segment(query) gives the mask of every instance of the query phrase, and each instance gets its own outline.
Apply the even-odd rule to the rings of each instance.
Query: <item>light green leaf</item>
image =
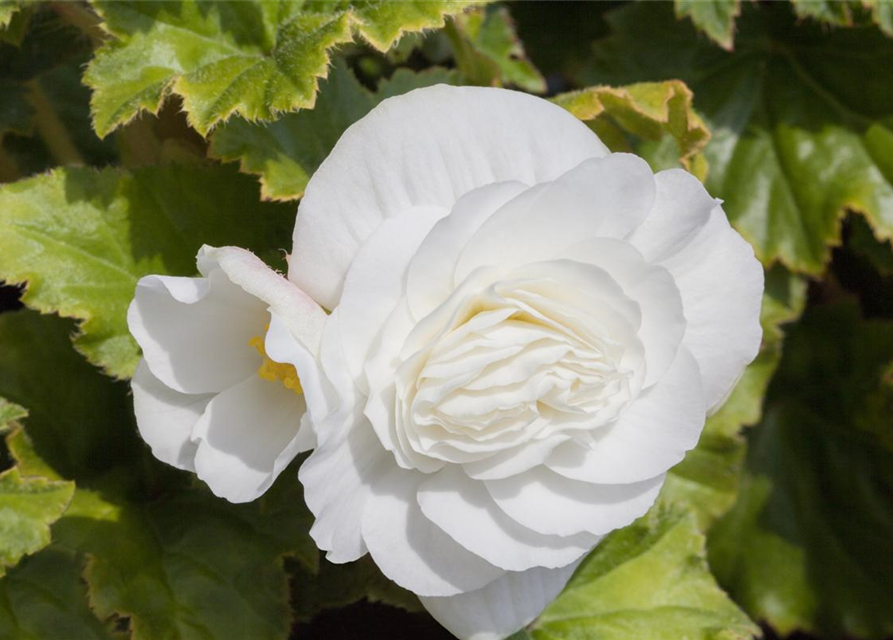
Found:
[[[728,399],[718,411],[708,418],[698,446],[687,454],[684,460],[669,472],[659,500],[667,503],[684,504],[697,514],[701,529],[707,531],[713,523],[734,505],[738,493],[739,477],[745,449],[739,432],[745,427],[756,424],[761,418],[764,394],[781,358],[783,336],[782,325],[793,321],[802,313],[806,297],[806,281],[789,273],[783,267],[777,266],[767,273],[761,313],[761,323],[763,327],[763,342],[756,358],[748,367]]]
[[[353,40],[355,32],[380,51],[385,51],[405,32],[442,26],[446,15],[462,11],[469,3],[456,0],[408,0],[400,2],[385,0],[314,2],[299,3],[288,0],[227,2],[187,0],[175,3],[163,3],[116,0],[94,0],[93,4],[114,39],[98,51],[83,79],[94,91],[92,103],[95,128],[102,137],[143,110],[156,113],[169,94],[181,95],[189,123],[204,136],[218,123],[235,114],[250,120],[275,120],[281,113],[314,106],[318,79],[326,77],[330,48]]]
[[[254,181],[227,167],[172,166],[140,169],[131,174],[118,170],[61,169],[35,178],[0,187],[0,278],[12,283],[28,283],[22,302],[35,309],[83,320],[74,342],[78,350],[115,377],[130,376],[140,354],[127,329],[126,311],[139,277],[151,273],[194,274],[194,255],[203,242],[217,246],[235,244],[267,253],[288,246],[294,212],[291,207],[260,203]]]
[[[627,527],[610,534],[583,562],[564,590],[529,628],[533,640],[575,640],[595,637],[601,640],[677,640],[681,638],[716,639],[728,640],[750,638],[760,631],[736,606],[716,584],[707,565],[704,552],[704,536],[699,532],[693,515],[679,510],[653,509],[649,514]]]
[[[8,27],[14,16],[19,10],[19,0],[0,0],[0,29],[4,29]]]
[[[730,51],[733,47],[733,37],[736,17],[741,13],[741,0],[675,0],[675,11],[678,18],[689,17],[697,28],[706,34],[715,42],[725,49]]]
[[[783,635],[798,630],[829,637],[887,638],[893,631],[893,560],[887,550],[893,535],[893,429],[889,419],[893,398],[889,376],[893,357],[893,323],[862,320],[856,304],[846,303],[812,310],[788,333],[784,357],[771,389],[766,419],[749,434],[749,450],[737,505],[710,531],[710,562],[719,580],[753,617],[765,620]]]
[[[790,0],[797,16],[802,19],[808,18],[836,26],[853,26],[853,19],[851,5],[858,5],[845,0]]]
[[[28,412],[25,408],[0,397],[0,434],[15,427],[12,423],[27,416]]]
[[[700,160],[698,154],[710,138],[710,133],[700,118],[692,109],[692,93],[684,83],[677,81],[656,83],[640,83],[622,87],[597,86],[556,96],[553,101],[565,108],[582,120],[591,122],[592,127],[613,151],[631,151],[636,139],[656,141],[665,137],[675,142],[675,155],[683,166],[702,178],[707,169]]]
[[[14,566],[23,556],[35,553],[50,543],[50,525],[62,515],[70,502],[74,491],[74,482],[56,481],[38,477],[23,477],[18,467],[14,467],[0,474],[0,578],[4,575],[6,568]]]
[[[862,4],[867,7],[871,11],[873,22],[889,37],[893,37],[893,3],[888,0],[862,0]]]
[[[0,581],[0,637],[18,640],[100,640],[123,639],[95,617],[89,607],[85,585],[79,576],[85,559],[76,552],[53,545],[34,556],[25,559]]]
[[[222,125],[212,134],[209,154],[227,161],[239,160],[242,171],[260,175],[262,196],[266,199],[279,200],[290,200],[301,197],[310,177],[329,153],[344,131],[368,112],[380,100],[421,87],[441,83],[456,84],[456,75],[446,70],[435,68],[418,74],[404,69],[397,70],[390,79],[382,82],[377,92],[372,94],[359,83],[353,73],[343,64],[336,64],[329,78],[321,83],[319,98],[315,108],[285,115],[274,123],[252,123],[239,119],[234,119]]]
[[[670,8],[658,2],[625,6],[611,14],[614,35],[596,44],[592,60],[584,79],[593,83],[622,83],[677,78],[687,83],[695,95],[695,107],[703,115],[713,135],[704,152],[710,168],[706,184],[711,194],[724,200],[724,207],[734,225],[754,246],[759,258],[768,264],[779,260],[795,271],[821,273],[829,256],[829,246],[839,242],[839,220],[847,209],[866,215],[880,238],[893,237],[893,83],[888,82],[893,55],[893,42],[873,27],[828,30],[808,22],[798,25],[788,3],[746,4],[738,23],[740,38],[733,54],[698,40],[691,24],[677,21]]]
[[[454,58],[459,71],[470,83],[487,86],[514,86],[533,93],[546,93],[546,80],[527,57],[523,45],[515,32],[514,24],[506,6],[494,6],[474,10],[458,15],[449,22],[446,31],[453,49]]]

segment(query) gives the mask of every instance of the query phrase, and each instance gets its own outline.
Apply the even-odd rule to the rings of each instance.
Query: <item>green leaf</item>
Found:
[[[793,321],[802,313],[806,298],[806,283],[802,278],[792,275],[779,265],[767,273],[761,313],[763,340],[759,354],[747,368],[732,393],[720,409],[708,418],[698,446],[687,454],[684,460],[670,471],[661,492],[660,500],[667,503],[683,504],[697,513],[700,528],[706,531],[735,504],[738,493],[739,478],[745,450],[743,440],[739,434],[742,428],[754,425],[761,419],[764,395],[781,358],[783,336],[782,325]]]
[[[14,428],[12,423],[27,416],[28,412],[25,408],[0,397],[0,433],[4,432],[9,429]]]
[[[893,534],[893,430],[889,420],[893,391],[889,377],[893,360],[893,322],[862,320],[855,304],[845,303],[811,310],[789,333],[781,366],[773,382],[765,420],[749,434],[749,450],[737,505],[710,531],[710,561],[719,580],[754,618],[764,619],[783,635],[799,630],[828,637],[884,638],[893,633],[893,562],[887,550]]]
[[[293,551],[295,529],[279,517],[282,513],[272,514],[257,505],[231,505],[203,491],[182,491],[168,500],[141,505],[119,502],[108,489],[101,493],[79,489],[70,508],[53,530],[59,545],[87,553],[88,561],[84,574],[89,586],[90,602],[100,619],[116,615],[129,617],[133,640],[230,638],[287,639],[291,623],[286,576],[282,566],[281,554]]]
[[[399,3],[386,0],[315,2],[300,3],[289,0],[235,2],[186,0],[176,3],[112,0],[94,0],[93,4],[114,39],[98,51],[83,79],[94,91],[92,103],[95,129],[103,136],[144,110],[156,113],[169,94],[181,95],[189,123],[204,136],[218,123],[235,114],[250,120],[274,120],[282,113],[315,106],[318,79],[326,77],[330,48],[353,40],[355,32],[380,51],[385,51],[405,32],[443,26],[444,16],[462,11],[469,3],[456,0],[407,0]]]
[[[4,575],[6,567],[14,566],[23,556],[35,553],[50,543],[50,525],[62,515],[70,502],[74,491],[74,483],[70,482],[49,480],[37,477],[23,477],[18,467],[14,467],[0,474],[0,578]]]
[[[523,45],[515,32],[514,24],[506,6],[491,6],[466,12],[455,17],[448,25],[446,31],[450,41],[458,70],[470,83],[487,86],[498,86],[511,85],[533,93],[546,93],[546,80],[527,57]]]
[[[697,155],[710,138],[710,134],[700,117],[692,110],[692,93],[686,85],[678,80],[656,83],[641,83],[623,87],[598,86],[559,95],[551,99],[584,121],[591,121],[593,128],[613,151],[626,151],[632,149],[635,139],[654,141],[667,137],[675,142],[676,150],[675,155],[686,169],[692,170],[699,178],[704,171]]]
[[[735,605],[717,585],[709,571],[704,552],[704,536],[699,532],[693,515],[679,510],[655,509],[628,527],[610,534],[582,563],[564,590],[528,629],[533,640],[555,640],[591,638],[602,640],[676,640],[680,638],[720,639],[751,638],[760,631]]]
[[[839,242],[839,220],[847,209],[865,214],[881,239],[893,236],[893,83],[889,82],[893,43],[872,26],[830,31],[810,23],[798,24],[787,3],[745,4],[738,24],[740,36],[734,54],[699,41],[691,24],[676,21],[670,8],[660,3],[627,5],[611,14],[614,35],[596,44],[592,61],[583,79],[592,83],[623,83],[677,78],[687,83],[695,95],[695,108],[703,115],[713,136],[704,153],[711,169],[706,184],[712,195],[721,198],[733,224],[754,246],[759,258],[767,264],[780,261],[797,272],[821,273],[829,256],[828,246]]]
[[[0,313],[0,395],[30,409],[27,423],[28,433],[39,456],[62,477],[79,480],[94,477],[115,465],[128,461],[133,465],[144,447],[137,439],[128,385],[107,379],[72,349],[70,339],[75,323],[53,316],[41,316],[29,309]],[[23,474],[50,476],[44,471],[28,467]],[[18,441],[14,435],[9,442]]]
[[[47,5],[36,5],[17,15],[33,15],[32,26],[16,47],[0,43],[0,132],[0,156],[6,158],[0,176],[3,181],[14,181],[24,175],[41,172],[60,164],[88,164],[103,165],[114,161],[117,156],[115,140],[101,141],[91,129],[88,104],[90,91],[80,83],[81,71],[92,52],[89,42],[80,31],[60,19],[58,13],[77,10],[73,3],[57,6],[59,12]]]
[[[0,581],[0,637],[18,640],[109,640],[122,637],[110,631],[110,625],[103,624],[93,614],[88,605],[86,587],[80,577],[83,557],[76,552],[53,545],[34,556],[25,559]]]
[[[741,0],[675,0],[675,11],[678,18],[689,17],[697,28],[726,50],[731,50],[733,46],[733,37],[736,17],[741,13]]]
[[[140,169],[131,174],[120,170],[59,169],[42,176],[0,187],[0,278],[12,283],[28,283],[22,301],[33,309],[83,320],[74,342],[78,350],[115,377],[130,376],[140,355],[126,326],[126,311],[139,278],[149,273],[194,274],[194,255],[203,242],[217,246],[235,244],[266,253],[288,245],[293,212],[291,207],[260,203],[254,181],[227,167],[168,166]]]
[[[456,74],[436,68],[417,74],[404,69],[397,70],[389,80],[382,82],[377,92],[373,94],[363,87],[345,64],[335,64],[330,77],[322,83],[316,108],[285,115],[273,123],[252,123],[239,119],[234,119],[222,125],[212,134],[209,153],[213,156],[228,161],[240,160],[241,171],[260,175],[262,196],[266,199],[279,200],[290,200],[301,197],[310,177],[329,153],[343,132],[352,124],[364,116],[381,100],[417,88],[444,82],[456,84]]]

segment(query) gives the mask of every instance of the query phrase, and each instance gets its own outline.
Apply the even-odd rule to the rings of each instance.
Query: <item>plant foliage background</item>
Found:
[[[0,638],[31,640],[148,640],[447,637],[411,596],[385,579],[368,559],[337,567],[323,560],[307,534],[311,521],[295,473],[286,472],[259,502],[235,506],[214,498],[199,482],[154,460],[136,433],[127,381],[140,354],[126,327],[125,312],[138,278],[149,273],[194,275],[194,255],[201,243],[248,246],[280,268],[299,198],[309,178],[344,130],[384,98],[435,83],[507,86],[549,97],[588,123],[615,150],[636,150],[657,169],[681,165],[702,179],[767,268],[763,349],[721,411],[711,417],[698,446],[672,472],[658,503],[642,520],[614,533],[589,556],[565,590],[518,640],[735,638],[755,635],[879,639],[893,636],[893,120],[893,5],[883,0],[760,2],[725,0],[624,3],[474,3],[451,0],[218,0],[47,2],[0,0],[0,282],[0,431]]]

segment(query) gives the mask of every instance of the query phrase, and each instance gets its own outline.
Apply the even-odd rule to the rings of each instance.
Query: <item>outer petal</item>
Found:
[[[650,261],[655,260],[670,271],[681,294],[687,327],[683,341],[697,360],[702,373],[707,409],[714,409],[724,400],[746,366],[758,353],[762,334],[759,319],[764,283],[763,268],[754,256],[752,247],[730,226],[723,210],[712,200],[713,208],[707,213],[711,200],[701,184],[692,177],[685,177],[677,172],[657,173],[658,189],[657,204],[647,220],[629,239]]]
[[[579,563],[575,562],[565,567],[554,569],[536,568],[521,572],[507,572],[481,589],[449,597],[421,597],[421,602],[437,621],[461,640],[502,640],[532,622],[566,585]]]
[[[276,312],[271,312],[269,326],[265,340],[265,352],[275,362],[291,364],[296,368],[309,414],[317,423],[328,413],[334,401],[333,397],[334,393],[324,379],[317,356],[289,329],[288,322]]]
[[[311,353],[317,353],[327,314],[313,299],[292,283],[271,268],[249,251],[236,247],[224,247],[216,248],[205,245],[201,248],[197,257],[198,268],[203,274],[219,268],[226,274],[230,281],[239,286],[246,292],[266,303],[271,311],[276,313],[285,323],[295,338]]]
[[[299,207],[289,278],[325,306],[333,309],[339,300],[344,277],[359,247],[384,219],[418,206],[434,206],[449,210],[462,195],[485,184],[513,180],[531,184],[552,180],[588,158],[605,156],[609,152],[588,127],[565,110],[546,101],[521,93],[494,88],[454,87],[438,85],[386,100],[347,130],[309,183]]]
[[[481,482],[470,478],[454,465],[441,470],[423,482],[418,493],[418,501],[423,513],[462,546],[502,569],[520,571],[539,566],[553,568],[567,565],[588,551],[598,540],[593,536],[583,535],[566,538],[538,534],[514,521],[498,508]]]
[[[492,265],[506,269],[533,262],[565,257],[564,250],[582,240],[597,237],[622,238],[635,229],[646,217],[653,206],[656,193],[654,175],[645,161],[631,154],[613,154],[608,157],[588,160],[550,183],[532,188],[509,202],[488,218],[468,242],[457,264],[455,277],[458,282],[479,266]]]
[[[465,245],[484,221],[504,204],[526,190],[528,186],[518,182],[501,182],[483,186],[469,192],[461,197],[447,216],[438,221],[420,245],[408,268],[406,281],[406,295],[413,315],[417,320],[425,317],[451,296],[458,284],[454,279],[455,266]]]
[[[498,506],[520,524],[544,534],[566,536],[584,532],[601,535],[628,524],[645,513],[657,497],[664,480],[664,475],[640,483],[615,485],[593,484],[567,479],[543,467],[537,467],[527,472],[504,479],[485,481],[485,485]]]
[[[196,473],[216,495],[232,502],[244,502],[253,500],[265,492],[279,474],[299,452],[310,444],[306,438],[301,438],[299,431],[305,408],[304,397],[289,390],[277,383],[254,376],[216,396],[208,405],[206,410],[193,429],[192,438],[198,445],[195,461]]]
[[[155,458],[180,469],[194,471],[194,459],[197,447],[190,439],[193,428],[214,395],[210,394],[189,395],[175,391],[166,386],[151,373],[145,361],[141,360],[136,369],[131,384],[134,397],[134,409],[140,434],[149,445]]]
[[[334,563],[351,562],[368,552],[361,533],[362,517],[366,502],[372,497],[371,487],[393,463],[393,459],[382,447],[371,426],[363,417],[359,407],[350,411],[334,413],[318,426],[318,434],[323,443],[303,462],[298,476],[304,488],[304,498],[316,520],[310,532],[314,540],[321,549],[328,551],[327,558]]]
[[[400,585],[422,596],[448,596],[480,588],[502,574],[501,570],[462,547],[424,516],[416,501],[416,495],[420,482],[427,476],[419,472],[406,471],[395,466],[373,486],[373,497],[366,502],[363,517],[363,536],[375,562],[384,574]]]
[[[258,353],[249,343],[252,337],[263,334],[266,304],[232,283],[222,271],[214,269],[204,278],[149,276],[140,279],[127,315],[130,330],[142,348],[144,357],[153,374],[167,386],[177,391],[193,394],[219,392],[246,378],[258,368],[262,361]]]
[[[608,484],[640,482],[663,473],[682,460],[686,452],[696,445],[705,421],[704,403],[700,372],[697,362],[684,346],[664,377],[655,385],[646,391],[629,407],[623,412],[615,423],[593,435],[595,441],[591,449],[574,442],[564,443],[553,452],[547,463],[549,468],[566,477],[587,482]]]
[[[406,270],[411,259],[425,236],[434,224],[445,214],[445,210],[428,208],[424,210],[414,210],[384,223],[367,241],[357,255],[344,283],[344,295],[339,306],[341,335],[346,363],[353,379],[359,379],[373,341],[402,296]]]

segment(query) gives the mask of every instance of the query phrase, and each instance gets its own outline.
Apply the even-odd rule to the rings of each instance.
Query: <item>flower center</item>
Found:
[[[249,345],[255,347],[263,358],[263,362],[258,370],[258,374],[262,379],[273,382],[279,381],[287,388],[297,394],[302,394],[303,392],[297,372],[294,366],[290,364],[276,362],[269,358],[264,348],[264,338],[261,336],[255,336],[249,341]]]

